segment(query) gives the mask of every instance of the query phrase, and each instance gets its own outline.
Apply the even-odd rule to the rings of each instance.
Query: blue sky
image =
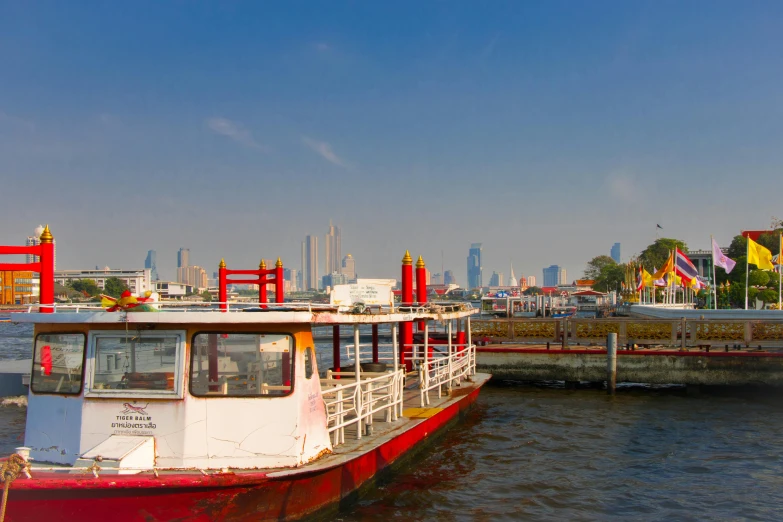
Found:
[[[543,266],[562,264],[572,279],[582,274],[586,261],[621,241],[625,260],[655,239],[657,222],[665,235],[685,240],[691,248],[708,248],[710,233],[723,245],[741,230],[766,228],[774,215],[780,217],[783,103],[783,4],[776,2],[335,2],[0,2],[0,185],[2,192],[1,244],[18,244],[40,223],[49,223],[58,241],[58,268],[141,267],[148,249],[156,249],[161,275],[173,279],[177,248],[190,247],[192,262],[214,270],[222,256],[232,267],[256,266],[259,258],[282,257],[287,266],[300,269],[300,244],[306,234],[325,235],[330,219],[343,230],[343,253],[353,253],[361,277],[397,277],[403,251],[423,256],[435,273],[441,261],[465,284],[469,243],[483,242],[485,281],[494,269],[506,273],[513,258],[515,273],[540,277]]]

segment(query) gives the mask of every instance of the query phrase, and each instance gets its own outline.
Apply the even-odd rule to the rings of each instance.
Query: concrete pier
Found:
[[[783,352],[771,352],[755,350],[706,351],[697,349],[683,350],[660,349],[656,350],[618,350],[616,361],[616,382],[627,382],[657,384],[714,385],[756,385],[783,386]],[[603,348],[572,349],[568,350],[554,349],[547,350],[545,346],[523,346],[497,345],[477,348],[477,368],[481,371],[491,373],[494,379],[534,381],[554,380],[561,381],[585,381],[602,382],[607,379],[607,350]]]

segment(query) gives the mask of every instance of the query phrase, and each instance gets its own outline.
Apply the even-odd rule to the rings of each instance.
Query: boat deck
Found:
[[[430,404],[421,407],[419,380],[414,373],[408,375],[403,394],[403,414],[396,420],[386,423],[384,413],[378,412],[374,416],[370,435],[363,434],[361,438],[357,437],[357,425],[346,428],[345,442],[336,447],[332,453],[300,468],[267,473],[269,477],[283,476],[303,470],[314,471],[338,466],[354,458],[380,448],[383,444],[396,438],[432,417],[452,406],[456,407],[462,398],[480,389],[490,378],[490,374],[478,373],[472,376],[470,381],[463,380],[459,386],[455,386],[450,394],[444,393],[440,399],[434,394],[430,394]]]

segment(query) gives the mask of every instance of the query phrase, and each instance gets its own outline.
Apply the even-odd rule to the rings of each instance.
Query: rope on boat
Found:
[[[0,522],[4,522],[5,518],[8,496],[11,483],[17,479],[20,473],[24,472],[29,475],[27,468],[29,464],[21,455],[14,453],[5,461],[0,469],[0,479],[4,483],[3,488],[2,504],[0,507]]]

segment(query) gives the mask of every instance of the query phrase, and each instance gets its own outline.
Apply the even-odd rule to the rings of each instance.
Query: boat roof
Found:
[[[341,324],[374,324],[404,322],[419,320],[436,320],[440,321],[464,318],[479,312],[468,303],[438,303],[434,302],[414,306],[349,308],[307,303],[292,303],[243,306],[232,305],[226,312],[216,307],[172,305],[157,303],[158,311],[119,311],[109,312],[101,308],[70,305],[56,305],[54,313],[41,313],[33,306],[28,313],[15,313],[12,321],[22,323],[61,324],[110,324],[114,323],[149,324],[275,324],[308,323],[318,325]]]

